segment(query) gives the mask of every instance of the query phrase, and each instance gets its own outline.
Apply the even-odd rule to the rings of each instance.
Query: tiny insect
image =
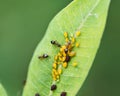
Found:
[[[52,92],[53,91],[57,89],[57,87],[54,83],[51,87]]]
[[[52,40],[51,43],[51,44],[56,45],[56,46],[61,47],[61,43],[60,45],[57,41]]]
[[[38,57],[39,59],[43,58],[47,58],[48,56],[48,54],[43,54],[43,55]]]
[[[40,96],[40,94],[38,93],[36,93],[35,96]]]
[[[67,96],[67,92],[62,92],[60,96]]]
[[[69,62],[70,61],[70,57],[71,56],[67,55],[66,56],[65,62]]]
[[[67,53],[68,51],[67,47],[65,50],[64,48],[64,52]]]

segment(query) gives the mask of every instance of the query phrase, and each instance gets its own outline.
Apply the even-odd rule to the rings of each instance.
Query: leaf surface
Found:
[[[5,90],[1,84],[0,85],[0,96],[7,96],[7,94]]]
[[[61,91],[65,91],[67,92],[67,96],[75,96],[82,85],[85,79],[89,72],[90,68],[92,64],[99,46],[103,32],[105,26],[108,9],[110,1],[111,0],[74,0],[73,2],[69,4],[69,5],[56,15],[49,25],[46,34],[43,39],[39,44],[36,49],[30,64],[27,78],[27,82],[24,89],[23,94],[23,96],[33,96],[37,93],[38,93],[42,96],[60,96]],[[54,56],[59,52],[59,48],[55,47],[56,46],[51,45],[50,41],[53,40],[57,40],[60,44],[64,44],[65,42],[64,35],[63,37],[64,32],[68,32],[69,35],[73,34],[80,29],[81,35],[81,36],[77,38],[77,41],[81,43],[79,48],[74,48],[74,49],[77,53],[75,57],[69,62],[69,65],[67,69],[63,70],[63,74],[60,76],[60,80],[57,84],[57,90],[55,90],[52,94],[50,91],[51,84],[53,83],[52,74],[51,76],[52,69],[52,65],[54,61]],[[38,59],[38,56],[45,53],[49,54],[49,58],[41,60]],[[74,61],[78,62],[78,66],[75,68],[71,66]]]

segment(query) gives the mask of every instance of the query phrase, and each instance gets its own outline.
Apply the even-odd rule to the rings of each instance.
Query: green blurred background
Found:
[[[33,53],[37,45],[44,35],[45,32],[49,23],[54,16],[63,8],[73,0],[0,0],[0,81],[4,86],[8,92],[9,96],[20,96],[23,86],[23,81],[25,80],[27,73],[29,63]],[[120,75],[119,77],[120,71],[120,42],[119,44],[120,38],[119,28],[120,20],[120,11],[119,13],[120,5],[120,0],[115,0],[111,2],[107,23],[100,48],[97,55],[91,70],[81,90],[77,96],[120,96]]]

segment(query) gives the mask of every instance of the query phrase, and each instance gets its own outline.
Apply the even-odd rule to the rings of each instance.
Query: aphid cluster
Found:
[[[67,68],[69,62],[74,55],[75,57],[76,52],[73,51],[73,48],[76,47],[74,46],[79,47],[79,43],[77,42],[76,41],[76,37],[80,35],[80,32],[75,32],[77,33],[73,36],[68,36],[68,33],[66,32],[64,32],[65,41],[66,41],[64,45],[61,45],[60,50],[56,56],[55,55],[53,65],[52,74],[53,80],[56,81],[58,80],[59,82],[60,76],[62,73],[62,68]],[[55,45],[59,44],[60,45],[59,43],[54,43],[58,41],[52,41],[54,40],[50,41],[53,43],[51,44],[57,44]],[[77,66],[77,63],[73,63],[73,66]]]

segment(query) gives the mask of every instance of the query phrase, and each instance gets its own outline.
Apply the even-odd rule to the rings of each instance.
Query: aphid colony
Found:
[[[57,54],[54,58],[54,61],[52,66],[53,66],[52,70],[52,74],[53,82],[54,80],[57,84],[57,80],[58,81],[60,80],[60,76],[63,72],[63,68],[65,69],[67,68],[69,64],[68,65],[69,61],[73,58],[72,57],[76,55],[76,52],[73,51],[74,46],[75,47],[79,47],[79,43],[77,42],[76,41],[76,36],[77,38],[80,34],[80,31],[77,31],[74,35],[70,36],[69,37],[67,32],[64,32],[65,42],[65,44],[63,45],[59,44],[58,41],[53,40],[52,39],[51,44],[56,46],[60,48],[59,52]],[[55,85],[54,83],[51,87],[51,91],[53,91],[57,89],[56,83]],[[43,54],[44,55],[37,57],[40,59],[49,57],[48,56],[47,54]],[[61,92],[60,96],[66,96],[67,94],[67,92]],[[75,67],[77,66],[77,64],[75,61],[72,65]],[[41,96],[37,94],[36,94],[35,96]]]
[[[75,57],[76,51],[75,53],[72,49],[76,46],[77,47],[79,47],[79,43],[75,41],[77,36],[81,35],[80,34],[79,30],[74,36],[71,36],[69,37],[67,32],[64,32],[65,42],[66,40],[65,45],[62,45],[57,42],[58,41],[53,41],[52,39],[51,44],[56,45],[59,47],[60,47],[60,51],[58,53],[54,58],[53,67],[52,72],[52,76],[54,81],[59,81],[60,77],[60,76],[62,73],[62,68],[67,68],[69,62],[74,55]],[[74,61],[73,66],[77,66],[77,62],[76,64]]]

